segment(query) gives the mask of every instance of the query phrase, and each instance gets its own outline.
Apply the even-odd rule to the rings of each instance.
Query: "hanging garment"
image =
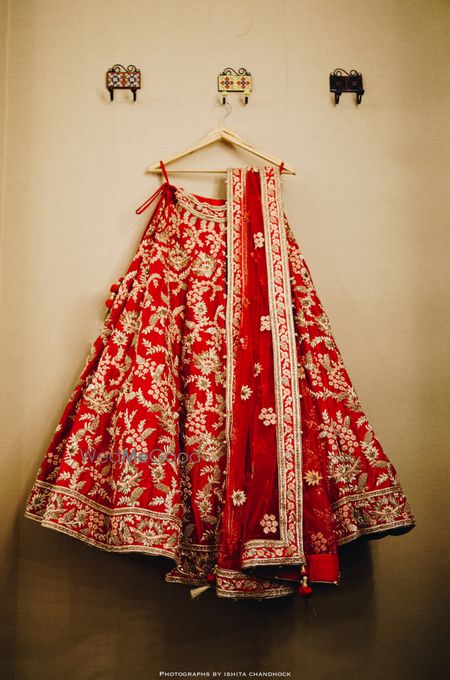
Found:
[[[226,200],[203,198],[165,181],[139,212],[159,200],[126,274],[112,286],[103,330],[95,341],[41,465],[27,503],[25,516],[104,550],[164,556],[173,561],[165,580],[215,589],[218,596],[264,598],[312,591],[309,583],[340,583],[338,546],[361,537],[374,538],[410,531],[416,523],[392,465],[369,423],[347,373],[304,258],[283,211],[279,168],[228,168]]]

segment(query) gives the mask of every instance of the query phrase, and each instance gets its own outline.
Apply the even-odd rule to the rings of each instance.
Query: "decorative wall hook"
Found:
[[[358,104],[360,104],[364,93],[362,75],[355,70],[351,70],[349,73],[342,69],[335,69],[333,73],[330,73],[330,92],[334,92],[335,96],[335,103],[338,104],[340,96],[344,92],[352,92],[356,94],[356,100]]]
[[[222,93],[222,104],[225,104],[228,93],[233,92],[240,92],[244,93],[244,101],[247,105],[249,96],[252,91],[252,80],[251,73],[244,68],[241,68],[237,71],[229,67],[218,75],[218,89],[219,93]]]
[[[109,90],[111,102],[114,98],[114,89],[130,89],[133,94],[133,101],[136,101],[136,90],[141,88],[141,71],[133,65],[128,65],[126,68],[120,64],[116,64],[107,70],[106,77],[106,88]]]

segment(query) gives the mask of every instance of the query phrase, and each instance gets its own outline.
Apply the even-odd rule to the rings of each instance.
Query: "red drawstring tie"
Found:
[[[170,184],[167,173],[166,169],[162,160],[161,159],[160,164],[161,168],[165,181],[140,207],[136,209],[136,214],[142,214],[154,201],[160,194],[165,194],[172,190],[176,189],[175,185]]]

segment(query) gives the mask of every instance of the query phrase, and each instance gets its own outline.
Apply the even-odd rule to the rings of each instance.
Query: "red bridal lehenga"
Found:
[[[112,286],[103,330],[94,343],[40,468],[27,503],[26,516],[98,548],[116,552],[138,552],[173,559],[173,568],[166,574],[166,581],[214,588],[219,597],[265,598],[312,591],[309,583],[339,583],[338,546],[361,537],[373,538],[410,531],[416,524],[396,474],[367,419],[347,373],[309,271],[283,211],[279,168],[228,168],[226,200],[202,198],[166,181],[138,212],[159,199],[127,273]]]

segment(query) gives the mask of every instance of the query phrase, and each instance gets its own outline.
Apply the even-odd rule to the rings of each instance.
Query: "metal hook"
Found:
[[[336,106],[339,103],[340,97],[343,92],[352,92],[356,94],[357,105],[361,103],[364,92],[363,86],[362,75],[355,70],[351,70],[349,73],[343,69],[339,68],[332,73],[330,73],[330,92],[334,93],[335,102]]]
[[[227,100],[224,105],[227,109],[227,110],[222,120],[222,124],[224,124],[226,118],[230,115],[232,111],[232,107],[231,103]]]
[[[222,116],[220,121],[219,123],[219,127],[223,128],[225,125],[225,119],[230,115],[232,111],[232,106],[231,104],[227,99],[224,104],[226,108],[226,113]],[[222,106],[219,101],[218,103],[217,101],[217,105]]]

